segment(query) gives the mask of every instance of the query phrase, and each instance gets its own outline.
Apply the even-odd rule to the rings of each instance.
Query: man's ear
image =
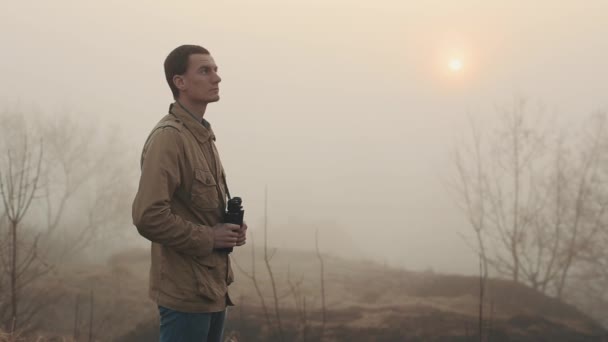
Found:
[[[174,75],[173,80],[174,85],[181,91],[183,91],[185,88],[185,82],[182,76],[183,75]]]

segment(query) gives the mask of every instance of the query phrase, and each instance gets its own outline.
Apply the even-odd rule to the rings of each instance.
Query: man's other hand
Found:
[[[246,239],[247,229],[248,227],[245,221],[243,224],[240,228],[238,232],[238,234],[236,246],[241,246],[245,244],[246,243]]]
[[[238,225],[227,223],[221,223],[212,227],[214,234],[214,248],[217,249],[233,247],[237,245],[239,238],[239,232],[241,231],[241,227]]]

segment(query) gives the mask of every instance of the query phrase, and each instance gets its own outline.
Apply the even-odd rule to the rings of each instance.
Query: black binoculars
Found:
[[[233,197],[228,201],[227,206],[227,210],[224,216],[224,223],[228,223],[237,225],[242,226],[243,222],[244,215],[244,211],[242,205],[242,199],[239,197]],[[233,251],[233,247],[220,249],[227,252],[227,253],[231,253]]]

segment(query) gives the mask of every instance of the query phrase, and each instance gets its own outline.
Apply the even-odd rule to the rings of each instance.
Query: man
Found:
[[[214,142],[215,136],[209,124],[204,118],[208,103],[219,101],[219,85],[221,81],[215,61],[207,50],[200,46],[184,45],[173,50],[167,57],[164,64],[166,78],[176,101],[170,106],[168,114],[162,118],[150,134],[144,146],[141,159],[141,178],[132,210],[134,224],[142,236],[152,241],[149,296],[158,304],[160,315],[160,342],[213,342],[222,340],[226,307],[232,304],[226,288],[234,280],[227,249],[245,244],[247,226],[222,223],[225,210],[227,189],[224,171]]]

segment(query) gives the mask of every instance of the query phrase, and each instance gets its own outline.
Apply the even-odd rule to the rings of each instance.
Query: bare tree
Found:
[[[480,254],[479,262],[479,266],[480,272],[479,276],[480,282],[479,304],[478,319],[478,324],[479,342],[483,342],[484,313],[483,310],[484,304],[485,290],[485,286],[486,280],[483,274],[483,260]]]
[[[0,294],[4,293],[6,293],[6,274],[5,270],[9,270],[8,262],[7,258],[6,258],[10,233],[7,222],[6,213],[4,210],[4,206],[0,206],[0,210],[2,210],[2,215],[0,215]],[[5,298],[1,295],[0,296],[0,319],[3,317],[2,308],[7,306],[4,301]],[[0,327],[2,326],[2,322],[0,322]]]
[[[79,340],[80,330],[80,294],[79,292],[76,296],[75,306],[74,313],[74,321],[73,334],[73,338],[74,342]]]
[[[94,301],[94,292],[92,289],[90,292],[89,318],[89,325],[88,338],[88,342],[92,342],[93,341],[94,333],[93,335],[94,329],[93,327],[94,323],[94,306],[95,308]]]
[[[264,225],[264,255],[263,259],[271,282],[274,302],[274,311],[277,328],[276,332],[281,341],[283,341],[283,330],[280,311],[279,308],[279,297],[277,291],[276,283],[270,262],[276,252],[276,248],[273,248],[269,255],[268,246],[268,233],[267,235],[268,225],[267,198],[267,188],[265,188],[265,202]],[[255,244],[253,238],[253,232],[249,233],[252,238],[252,270],[251,274],[247,273],[234,259],[234,263],[241,272],[253,282],[257,294],[260,300],[265,317],[269,328],[272,328],[272,323],[267,306],[256,275],[256,267]]]
[[[253,231],[250,232],[252,253],[251,258],[251,272],[246,271],[235,259],[231,259],[233,263],[242,274],[252,281],[263,310],[266,321],[269,328],[274,329],[274,333],[278,339],[285,340],[285,334],[280,307],[281,300],[291,296],[294,300],[297,319],[296,331],[300,340],[305,341],[310,339],[319,340],[323,340],[327,319],[327,312],[325,288],[325,264],[323,255],[319,247],[319,235],[317,229],[315,233],[315,246],[316,256],[319,261],[320,271],[321,315],[321,322],[318,334],[312,334],[309,330],[312,325],[312,320],[309,320],[307,306],[308,304],[307,297],[302,289],[302,285],[304,281],[303,275],[294,281],[291,275],[291,267],[289,262],[287,266],[287,283],[288,289],[284,293],[280,294],[271,263],[271,261],[278,249],[274,248],[270,249],[268,245],[268,198],[266,189],[265,199],[264,228],[264,232],[263,261],[266,268],[272,292],[274,310],[274,322],[270,315],[266,302],[265,297],[261,289],[260,280],[257,275],[256,270],[256,249]]]
[[[269,277],[271,282],[272,290],[274,301],[274,306],[275,316],[277,324],[278,333],[280,341],[284,341],[283,327],[281,317],[279,306],[279,301],[276,284],[274,276],[270,262],[272,258],[276,252],[276,248],[273,249],[269,255],[268,251],[267,240],[268,220],[267,204],[268,200],[268,191],[266,186],[265,191],[265,202],[264,225],[264,260]]]
[[[263,311],[266,322],[269,329],[272,325],[272,324],[266,303],[262,292],[260,287],[259,282],[256,271],[256,264],[255,241],[253,231],[250,231],[251,248],[252,252],[251,261],[251,273],[246,272],[235,259],[231,259],[233,264],[236,265],[240,272],[252,281],[257,295],[260,301]]]
[[[60,115],[58,120],[42,120],[35,129],[37,133],[44,137],[48,152],[44,161],[44,205],[46,209],[46,237],[48,254],[52,254],[60,260],[78,253],[88,246],[98,233],[103,232],[102,228],[127,222],[122,218],[127,216],[116,214],[130,207],[126,201],[129,197],[130,188],[127,183],[129,172],[125,162],[122,141],[116,131],[102,132],[111,135],[101,136],[102,131],[92,123],[84,123],[66,115]],[[66,215],[68,210],[73,210],[77,206],[80,213],[77,221]],[[56,244],[62,244],[61,248],[55,248]]]
[[[596,116],[591,124],[593,128],[577,140],[568,135],[537,113],[530,113],[529,106],[525,100],[517,98],[511,106],[498,109],[501,121],[496,131],[491,131],[485,139],[480,129],[472,125],[472,144],[459,146],[454,154],[454,162],[458,176],[455,188],[461,205],[475,233],[477,244],[476,250],[483,260],[481,272],[486,278],[489,266],[499,275],[527,284],[540,291],[561,297],[574,268],[582,262],[585,251],[592,250],[607,222],[608,190],[600,178],[602,157],[606,154],[605,116]]]
[[[18,326],[19,301],[21,292],[19,287],[28,281],[23,279],[31,268],[33,263],[37,258],[37,237],[29,248],[23,248],[18,234],[21,233],[22,223],[29,209],[38,188],[38,183],[43,152],[40,145],[38,157],[32,156],[32,152],[28,148],[27,136],[24,136],[22,150],[17,152],[10,149],[7,152],[7,165],[5,170],[0,169],[0,193],[5,212],[9,222],[8,259],[8,275],[10,282],[10,332],[14,334]],[[23,249],[28,250],[23,258],[19,253]]]
[[[576,179],[576,196],[574,200],[574,214],[569,226],[562,265],[557,284],[557,296],[562,297],[568,276],[574,265],[587,249],[593,249],[597,238],[602,231],[606,231],[608,202],[608,194],[600,192],[605,190],[597,175],[601,172],[600,167],[601,149],[605,144],[606,115],[599,115],[593,121],[593,130],[588,136],[588,140],[580,154],[578,175]]]
[[[306,296],[302,293],[301,288],[304,279],[301,277],[294,282],[291,277],[290,265],[288,265],[287,280],[291,294],[294,299],[295,309],[298,316],[299,326],[298,333],[302,341],[307,341],[308,335],[308,327],[306,305]]]
[[[485,291],[488,275],[488,257],[484,240],[484,235],[487,231],[486,222],[486,202],[483,200],[488,182],[484,167],[482,151],[482,136],[479,128],[475,124],[471,117],[470,122],[473,143],[471,148],[465,151],[456,150],[454,154],[454,161],[458,174],[458,178],[460,182],[459,193],[462,199],[462,210],[465,212],[471,226],[475,233],[477,244],[476,250],[479,258],[480,278],[478,323],[479,339],[483,340],[484,305]],[[464,152],[472,156],[474,166],[470,171],[466,169],[465,162]]]
[[[471,117],[470,121],[473,144],[472,148],[462,148],[462,150],[455,150],[454,157],[454,161],[458,174],[460,187],[457,187],[462,200],[463,207],[461,208],[465,213],[475,233],[477,241],[477,252],[480,256],[482,261],[482,274],[485,279],[488,275],[488,258],[483,236],[486,232],[486,214],[487,216],[486,202],[482,200],[484,196],[488,182],[485,172],[482,151],[482,136],[480,130],[475,124]],[[467,170],[463,154],[472,155],[474,166],[472,170]]]
[[[125,168],[119,146],[121,138],[108,136],[109,143],[99,145],[94,133],[99,129],[86,129],[82,124],[62,115],[54,122],[48,118],[38,117],[39,127],[28,124],[21,113],[15,111],[2,113],[3,125],[0,131],[0,149],[7,151],[0,159],[0,192],[3,203],[0,207],[0,299],[0,323],[9,328],[14,325],[22,330],[34,329],[38,321],[36,316],[62,297],[60,293],[49,294],[54,290],[51,272],[55,263],[62,258],[71,256],[89,246],[96,234],[108,233],[107,239],[121,230],[113,228],[128,222],[127,215],[116,214],[128,209],[129,178]],[[32,132],[44,142],[44,154],[42,148],[43,144],[28,145]],[[40,286],[43,279],[46,286]]]
[[[327,320],[326,309],[325,283],[324,261],[319,248],[318,228],[315,233],[315,245],[317,258],[319,259],[320,265],[320,279],[321,285],[322,317],[322,322],[319,335],[319,340],[323,339],[325,328]]]

